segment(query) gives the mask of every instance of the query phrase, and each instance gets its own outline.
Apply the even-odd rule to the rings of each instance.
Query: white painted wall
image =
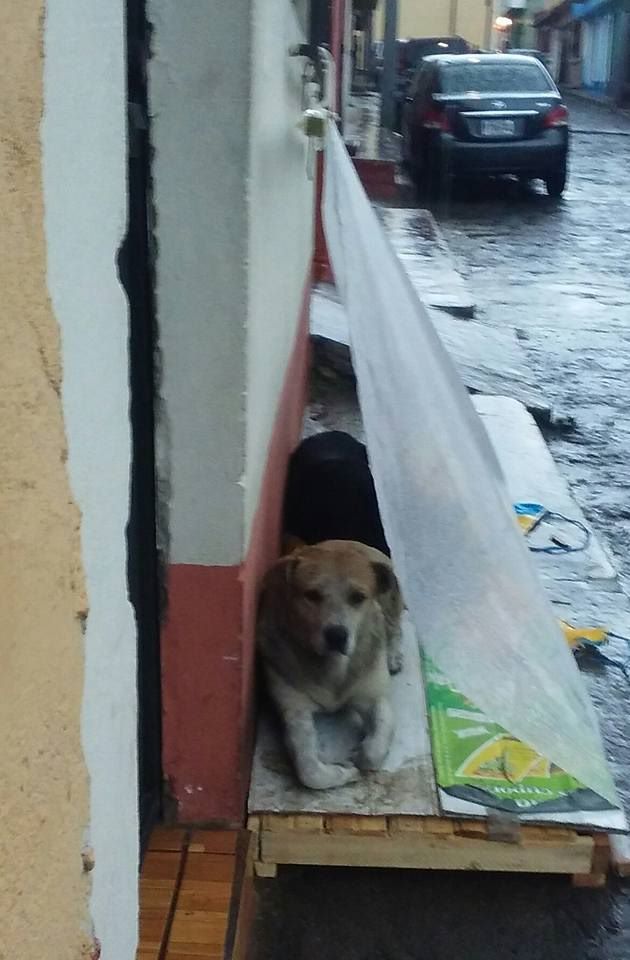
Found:
[[[251,0],[148,0],[148,16],[153,25],[150,95],[155,155],[153,169],[158,242],[157,295],[159,337],[162,362],[161,407],[158,425],[158,451],[161,487],[169,506],[169,562],[226,565],[240,563],[243,538],[243,475],[245,467],[245,350],[247,299],[247,184],[250,71]]]
[[[302,101],[302,75],[304,62],[288,56],[289,48],[304,38],[291,0],[253,0],[252,105],[249,156],[248,323],[247,364],[247,442],[245,508],[245,546],[248,541],[252,521],[257,507],[270,437],[275,419],[287,361],[294,345],[295,333],[310,267],[313,238],[313,184],[307,177],[307,142],[297,125],[305,105]]]
[[[95,852],[91,902],[94,930],[102,945],[102,960],[133,960],[136,945],[138,841],[136,763],[136,633],[132,609],[127,599],[125,527],[128,519],[130,454],[127,303],[117,278],[116,255],[126,225],[126,118],[124,0],[48,0],[45,24],[45,82],[42,130],[45,219],[50,297],[62,335],[63,405],[68,443],[68,466],[74,496],[81,511],[81,539],[89,607],[85,638],[85,683],[81,736],[90,778],[90,820],[87,837]]]
[[[159,475],[163,502],[168,504],[168,561],[173,564],[232,565],[242,561],[258,500],[270,438],[310,266],[313,231],[313,185],[307,175],[306,139],[297,125],[305,105],[302,101],[304,60],[289,57],[289,47],[305,38],[300,16],[305,11],[291,0],[178,0],[149,0],[149,17],[154,27],[150,73],[150,96],[155,154],[153,167],[158,246],[157,299],[162,376],[158,432]]]

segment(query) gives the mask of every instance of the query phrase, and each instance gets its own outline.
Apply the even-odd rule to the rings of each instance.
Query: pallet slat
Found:
[[[381,816],[330,815],[324,818],[325,832],[335,835],[344,834],[380,836],[386,836],[388,832],[387,817]]]
[[[300,815],[262,815],[259,821],[258,858],[255,867],[258,876],[274,877],[278,864],[365,866],[425,869],[504,871],[581,875],[598,878],[608,857],[606,840],[563,828],[524,827],[515,843],[489,840],[485,822],[453,820],[436,817],[371,817],[336,815],[307,819],[304,824]]]

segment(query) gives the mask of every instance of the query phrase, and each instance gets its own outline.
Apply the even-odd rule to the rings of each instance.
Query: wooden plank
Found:
[[[223,946],[211,946],[204,944],[188,943],[190,944],[181,944],[167,951],[165,960],[201,960],[224,960],[224,955]]]
[[[189,836],[187,831],[168,831],[160,830],[145,858],[140,885],[141,904],[139,925],[140,939],[137,960],[200,960],[247,960],[250,943],[250,929],[254,914],[253,865],[254,838],[244,831],[213,831],[195,830]],[[186,854],[178,846],[189,841]],[[180,865],[185,855],[183,875],[180,879]]]
[[[236,850],[238,835],[238,831],[234,830],[194,830],[191,834],[188,847],[189,853],[198,853],[235,854]]]
[[[169,950],[164,960],[201,960],[224,960],[223,948],[210,948],[205,945],[194,945],[188,945],[185,953],[179,948],[175,950]]]
[[[202,911],[184,911],[178,908],[175,914],[170,931],[166,960],[172,960],[179,955],[209,958],[224,957],[225,953],[225,940],[227,928],[227,912],[213,913]]]
[[[141,878],[139,885],[141,909],[145,908],[152,909],[168,909],[171,904],[173,895],[175,888],[175,882],[155,886],[151,881],[147,881]]]
[[[382,816],[364,816],[342,815],[332,815],[324,818],[324,825],[327,832],[333,834],[346,834],[346,833],[363,835],[386,836],[388,832],[388,828],[387,819]]]
[[[155,852],[149,851],[145,857],[142,866],[142,878],[145,880],[170,882],[175,880],[179,871],[180,856],[180,852]]]
[[[594,844],[591,869],[592,873],[602,873],[607,874],[611,863],[611,849],[608,835],[603,833],[596,833],[593,838]]]
[[[554,825],[544,826],[537,826],[523,825],[521,828],[521,841],[524,843],[546,843],[550,842],[569,843],[573,842],[577,839],[578,835],[575,830]]]
[[[281,813],[283,814],[266,814],[261,817],[261,829],[269,831],[282,831],[293,828],[294,815]]]
[[[320,815],[297,815],[294,819],[293,829],[304,832],[315,833],[324,831],[324,817]]]
[[[609,836],[611,855],[612,867],[617,876],[624,878],[630,876],[630,837],[623,835],[613,835]]]
[[[424,833],[424,828],[425,818],[409,816],[390,816],[388,819],[390,833]]]
[[[256,912],[256,893],[254,883],[254,858],[257,847],[256,837],[243,830],[239,839],[237,868],[225,947],[225,955],[228,960],[250,960],[253,952],[253,937],[252,933]]]
[[[171,852],[181,850],[185,843],[187,838],[188,831],[183,828],[156,827],[151,833],[147,850],[155,852]]]
[[[264,864],[307,864],[425,869],[466,870],[573,874],[590,872],[593,847],[593,837],[577,837],[570,843],[551,842],[546,844],[519,845],[440,834],[422,833],[411,839],[412,835],[396,832],[385,838],[359,834],[310,834],[288,831],[284,833],[263,831],[261,835],[261,856]]]
[[[184,831],[181,835],[160,830],[155,841],[151,838],[149,849],[144,859],[139,884],[140,903],[139,918],[139,942],[136,960],[158,960],[167,941],[170,917],[176,895],[182,852],[179,846],[183,841]],[[174,850],[162,850],[164,846],[176,847]],[[159,849],[150,849],[154,844]]]
[[[183,881],[202,881],[231,882],[234,876],[235,864],[235,857],[209,853],[207,854],[192,854],[187,857]]]
[[[464,837],[483,840],[488,840],[488,830],[486,822],[470,820],[460,820],[454,821],[453,828],[454,834],[458,837]]]
[[[453,836],[454,832],[454,821],[446,818],[432,817],[427,817],[424,822],[424,829],[426,833],[448,837]]]
[[[201,881],[188,881],[184,880],[181,885],[178,898],[178,907],[186,911],[194,911],[225,912],[229,910],[232,892],[232,886],[231,882]]]
[[[579,873],[572,876],[572,886],[576,888],[593,889],[600,889],[607,885],[607,873],[587,873],[583,874]]]

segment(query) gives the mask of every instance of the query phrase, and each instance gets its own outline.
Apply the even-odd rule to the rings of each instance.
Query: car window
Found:
[[[506,62],[498,63],[494,62],[485,64],[472,62],[460,63],[455,62],[444,64],[441,71],[442,89],[445,94],[484,93],[506,93],[515,92],[540,93],[549,92],[553,88],[547,76],[535,63],[510,63]]]

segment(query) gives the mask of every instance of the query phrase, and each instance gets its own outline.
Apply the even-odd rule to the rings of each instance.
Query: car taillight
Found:
[[[560,105],[553,108],[545,115],[543,123],[545,128],[550,128],[567,126],[569,117],[568,109],[564,105]]]
[[[436,108],[430,108],[423,114],[422,121],[422,126],[428,129],[440,130],[444,132],[449,132],[451,128],[449,119],[444,111]]]

